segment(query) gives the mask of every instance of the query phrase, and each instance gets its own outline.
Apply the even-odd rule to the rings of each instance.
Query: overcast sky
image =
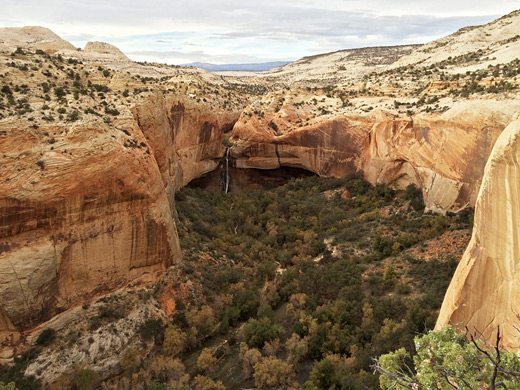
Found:
[[[83,47],[87,41],[101,40],[116,45],[132,59],[142,61],[154,61],[176,64],[198,61],[216,63],[242,63],[297,59],[303,56],[349,48],[412,43],[424,43],[454,32],[462,27],[489,22],[520,7],[519,0],[295,0],[291,1],[281,0],[168,0],[1,0],[0,27],[15,27],[31,25],[45,26],[78,47]]]

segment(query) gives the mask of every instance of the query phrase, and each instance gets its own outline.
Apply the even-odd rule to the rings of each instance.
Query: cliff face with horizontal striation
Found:
[[[407,119],[397,120],[389,118],[375,122],[369,134],[358,165],[365,173],[366,179],[373,183],[384,183],[403,188],[412,183],[423,190],[425,203],[428,208],[439,210],[455,210],[474,205],[487,159],[495,142],[505,125],[508,115],[497,115],[502,110],[493,102],[488,102],[487,106],[479,103],[468,105],[455,113],[449,112],[444,115],[418,115]],[[495,115],[485,115],[491,110]]]
[[[437,329],[449,324],[459,327],[468,326],[470,330],[476,329],[487,337],[494,338],[498,326],[500,326],[503,338],[503,345],[509,349],[517,349],[519,345],[518,340],[518,332],[515,328],[519,323],[517,316],[520,312],[520,165],[520,118],[517,114],[515,119],[503,132],[497,140],[485,169],[484,175],[476,205],[472,239],[454,275],[444,300],[437,323]]]
[[[367,180],[374,184],[383,183],[405,188],[409,184],[414,184],[422,189],[427,207],[439,210],[455,210],[474,205],[485,164],[496,139],[504,127],[510,111],[517,107],[519,103],[489,102],[471,104],[442,115],[423,114],[412,117],[398,117],[382,110],[366,115],[342,115],[321,117],[299,128],[290,125],[291,121],[277,119],[272,113],[265,113],[262,117],[243,115],[233,129],[233,139],[235,143],[230,153],[236,160],[236,168],[275,169],[283,166],[303,168],[322,176],[339,176],[363,169]],[[286,110],[285,115],[294,122],[295,116]]]
[[[361,117],[336,117],[307,126],[300,130],[288,132],[280,135],[274,135],[269,131],[269,127],[266,123],[255,118],[246,122],[240,120],[233,129],[233,140],[235,144],[231,150],[231,155],[236,160],[236,168],[276,169],[282,166],[301,168],[308,170],[322,176],[338,176],[356,171],[355,161],[359,156],[365,138],[370,128],[370,121]]]
[[[133,283],[154,281],[166,267],[179,259],[179,249],[175,227],[172,217],[172,205],[165,192],[163,182],[153,155],[147,152],[147,147],[132,147],[128,145],[147,143],[139,128],[131,122],[119,124],[125,132],[106,127],[86,124],[57,129],[44,128],[32,129],[15,121],[0,137],[0,149],[7,151],[2,158],[3,168],[0,183],[0,298],[2,315],[18,330],[25,330],[76,304],[87,301],[91,297]],[[50,131],[58,131],[52,138],[44,135]]]
[[[165,97],[161,94],[151,94],[110,126],[101,121],[32,128],[27,121],[14,120],[3,124],[0,140],[0,150],[4,151],[0,181],[0,343],[16,344],[18,332],[29,329],[71,307],[88,301],[93,297],[130,284],[155,282],[167,267],[178,261],[181,255],[174,219],[174,191],[194,178],[213,168],[223,152],[221,138],[224,131],[232,127],[235,115],[213,113],[207,108],[174,96]],[[9,356],[9,349],[4,349],[3,354]]]

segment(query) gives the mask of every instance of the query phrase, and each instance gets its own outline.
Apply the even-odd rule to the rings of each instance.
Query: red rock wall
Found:
[[[487,158],[496,139],[505,126],[502,121],[475,119],[470,122],[444,119],[437,115],[420,115],[413,118],[396,118],[392,115],[379,112],[364,116],[338,116],[317,121],[307,126],[283,129],[276,134],[269,127],[267,119],[241,117],[233,131],[234,147],[230,150],[238,168],[275,169],[282,166],[303,168],[322,176],[340,176],[359,170],[364,171],[366,179],[374,184],[383,183],[403,188],[410,183],[422,188],[427,207],[442,210],[455,210],[474,205]]]
[[[129,135],[113,128],[76,125],[66,129],[47,128],[31,129],[15,122],[0,139],[0,149],[8,152],[4,155],[0,184],[0,303],[7,318],[19,329],[27,329],[74,305],[82,303],[92,297],[132,283],[154,281],[166,267],[181,258],[172,212],[154,156],[144,147],[128,147],[130,140],[147,143],[140,130],[128,121],[119,124]],[[48,143],[46,133],[55,132],[53,144]]]
[[[28,122],[14,121],[0,135],[1,164],[0,179],[0,333],[5,342],[14,330],[26,330],[73,306],[86,302],[93,297],[129,285],[155,282],[167,267],[180,260],[181,254],[174,219],[174,191],[194,178],[214,168],[224,151],[221,140],[223,132],[230,130],[238,114],[228,113],[214,114],[209,107],[199,106],[175,97],[156,94],[145,99],[132,110],[132,115],[123,115],[110,126],[100,121],[95,123],[75,123],[68,126],[47,126],[33,129]]]

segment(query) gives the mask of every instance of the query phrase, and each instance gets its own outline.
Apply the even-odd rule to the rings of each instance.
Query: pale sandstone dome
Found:
[[[476,330],[483,333],[486,337],[494,338],[498,326],[500,326],[503,338],[503,345],[509,349],[518,349],[519,345],[518,321],[517,316],[520,311],[520,120],[517,114],[513,121],[502,133],[497,140],[486,166],[482,183],[476,204],[473,234],[470,243],[459,264],[446,294],[437,323],[436,328],[441,328],[447,324],[462,328],[467,325],[471,331]]]
[[[131,61],[127,56],[116,47],[110,44],[103,42],[96,41],[94,42],[87,42],[87,43],[84,49],[84,53],[88,53],[94,56],[98,56],[102,58],[104,56],[110,56],[125,61]]]
[[[42,50],[49,53],[54,53],[60,50],[77,50],[74,46],[61,38],[49,29],[37,26],[29,26],[20,28],[16,27],[0,28],[0,51],[13,51],[20,47],[32,50]]]

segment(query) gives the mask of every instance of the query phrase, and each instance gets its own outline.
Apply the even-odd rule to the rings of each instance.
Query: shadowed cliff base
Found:
[[[284,166],[277,169],[264,170],[262,169],[245,169],[230,167],[229,169],[230,181],[229,192],[237,192],[249,189],[257,190],[268,189],[272,189],[287,184],[291,179],[304,178],[317,175],[305,169]],[[191,188],[199,188],[213,192],[223,192],[224,176],[225,172],[221,164],[217,169],[191,181],[187,186]]]

